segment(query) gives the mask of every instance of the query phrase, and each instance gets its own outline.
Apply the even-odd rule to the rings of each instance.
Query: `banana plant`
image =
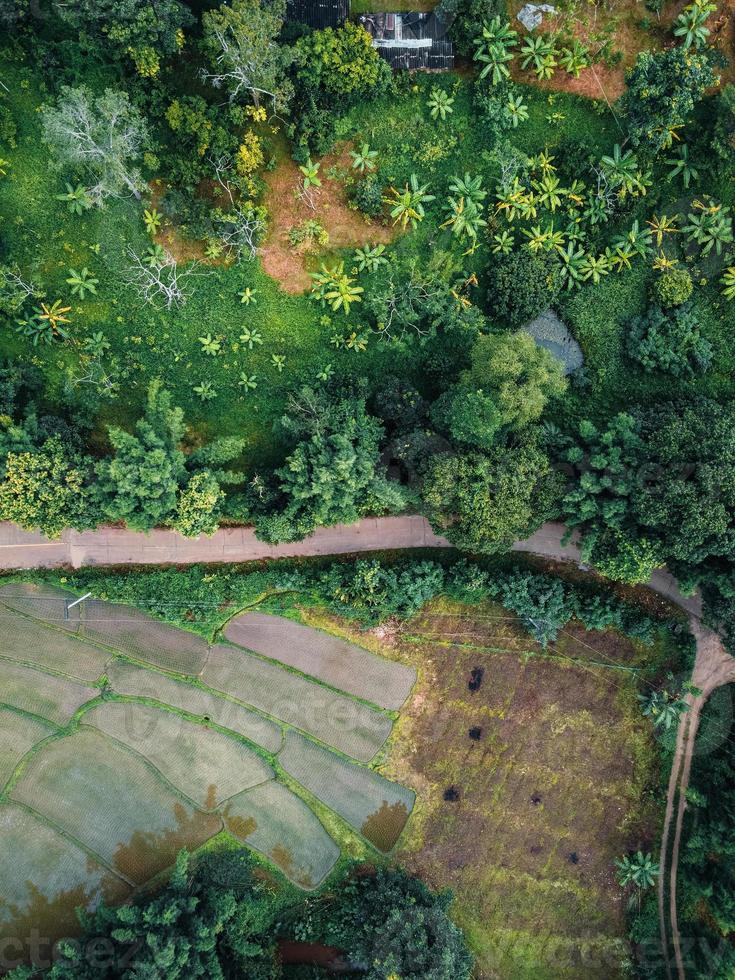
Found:
[[[453,235],[460,238],[469,238],[473,243],[477,238],[479,230],[488,223],[483,219],[480,208],[473,201],[467,201],[462,197],[456,198],[450,197],[445,207],[449,215],[448,219],[439,227],[443,228],[450,227]]]
[[[547,80],[552,77],[557,66],[556,56],[557,52],[553,40],[543,35],[535,37],[528,37],[525,43],[521,48],[521,54],[524,56],[520,64],[524,70],[532,66],[535,74],[541,80]]]
[[[562,264],[561,270],[563,279],[567,290],[580,287],[585,277],[585,273],[587,268],[585,262],[586,254],[583,248],[570,241],[565,248],[558,253]]]
[[[576,78],[580,76],[582,70],[590,66],[591,62],[590,58],[589,51],[579,40],[574,39],[570,46],[562,49],[560,53],[559,62],[566,72]]]
[[[248,375],[246,372],[241,372],[239,376],[238,387],[243,388],[246,393],[257,388],[257,374]]]
[[[253,287],[246,287],[239,291],[238,295],[242,304],[247,305],[255,304],[256,302],[257,289]]]
[[[727,268],[720,280],[720,283],[725,287],[722,291],[723,295],[729,300],[735,299],[735,265]]]
[[[205,402],[207,401],[214,400],[218,395],[212,382],[204,380],[197,385],[193,386],[193,390],[200,400]]]
[[[154,208],[149,209],[145,209],[143,213],[143,218],[147,233],[152,237],[159,231],[162,221],[162,217],[158,211]]]
[[[609,255],[611,266],[618,272],[632,268],[632,261],[638,254],[632,246],[626,243],[618,242],[610,252]]]
[[[443,122],[449,114],[453,114],[454,97],[443,89],[436,86],[432,88],[427,105],[430,110],[431,119],[440,118]]]
[[[670,217],[665,214],[659,216],[654,214],[647,222],[659,248],[662,246],[663,240],[665,235],[678,233],[677,220],[676,216]]]
[[[484,66],[480,72],[479,78],[484,79],[489,75],[493,85],[497,85],[510,78],[510,72],[508,64],[513,58],[512,52],[500,42],[495,41],[484,45],[482,49],[477,51],[474,56],[475,60],[480,61]]]
[[[609,254],[603,253],[597,256],[586,252],[580,264],[583,281],[591,280],[595,285],[599,284],[602,278],[610,273],[611,269],[611,260]]]
[[[521,96],[514,96],[510,95],[505,104],[505,112],[509,122],[513,128],[517,128],[520,123],[529,120],[529,111]]]
[[[471,201],[476,204],[481,204],[488,195],[482,186],[482,177],[478,175],[474,177],[466,173],[463,178],[454,176],[450,180],[449,185],[449,189],[452,194],[464,197],[467,201]]]
[[[688,213],[688,223],[683,229],[689,239],[700,245],[702,255],[706,256],[714,249],[718,256],[722,254],[723,246],[733,243],[733,231],[729,208],[725,208],[721,205],[707,205],[699,201],[695,201],[693,206],[699,210],[700,214]]]
[[[533,170],[540,170],[543,175],[556,172],[556,168],[553,163],[555,157],[547,152],[547,148],[533,157],[529,157],[529,164]]]
[[[672,179],[681,174],[685,189],[688,189],[692,179],[696,181],[699,179],[699,170],[690,162],[688,145],[684,143],[678,149],[678,153],[675,157],[666,158],[666,163],[670,164],[670,171],[669,175]]]
[[[142,260],[144,264],[152,268],[157,266],[161,266],[166,262],[167,256],[165,249],[159,244],[155,244],[148,247],[145,255]]]
[[[367,243],[361,248],[357,249],[354,254],[354,261],[357,266],[358,271],[366,271],[373,274],[382,265],[386,265],[388,260],[384,255],[386,247],[382,243],[375,246],[371,246]]]
[[[666,253],[661,249],[652,264],[652,269],[662,272],[670,271],[678,266],[679,262],[678,258],[667,256]]]
[[[508,48],[513,47],[517,41],[518,35],[516,31],[512,29],[510,22],[496,15],[489,21],[484,22],[481,35],[474,40],[475,45],[481,48],[483,44],[492,43],[499,43]]]
[[[63,325],[70,323],[70,320],[64,315],[71,311],[71,306],[62,306],[62,301],[58,299],[51,304],[41,303],[40,307],[36,308],[34,312],[39,321],[48,324],[54,336],[65,337]]]
[[[344,262],[342,261],[330,269],[323,265],[318,273],[311,273],[312,283],[312,297],[325,303],[335,312],[343,309],[345,314],[349,314],[351,306],[362,301],[363,288],[355,285],[355,279],[344,272]]]
[[[66,203],[70,212],[76,215],[80,215],[93,206],[93,201],[86,187],[80,184],[73,186],[69,182],[65,183],[66,193],[56,195],[55,199]]]
[[[239,337],[240,342],[250,350],[253,350],[255,346],[259,346],[263,344],[263,339],[261,333],[256,329],[244,328]]]
[[[369,144],[363,143],[358,151],[350,151],[350,155],[353,159],[352,168],[363,174],[367,171],[375,171],[378,152],[370,148]]]
[[[619,144],[615,144],[612,155],[603,156],[600,161],[603,170],[613,189],[617,189],[621,198],[640,189],[639,170],[637,158],[634,152],[629,149],[623,153]]]
[[[510,231],[505,230],[494,235],[491,241],[491,252],[495,254],[509,255],[513,250],[515,243],[515,239],[513,235]]]
[[[97,287],[99,280],[91,275],[87,267],[84,267],[79,273],[73,269],[69,269],[69,276],[65,281],[71,288],[72,295],[78,295],[80,299],[84,299],[87,292],[93,295],[97,293]]]
[[[298,167],[303,176],[302,187],[304,191],[308,191],[312,188],[318,188],[322,186],[322,182],[319,176],[319,172],[321,164],[318,162],[312,162],[310,155],[305,164]]]
[[[566,191],[560,184],[559,178],[554,173],[545,173],[539,181],[532,181],[532,186],[537,193],[537,200],[540,205],[553,213],[561,204]]]
[[[217,338],[213,337],[210,332],[204,336],[198,338],[200,344],[202,348],[203,353],[209,356],[215,357],[221,353],[222,347],[221,341]]]
[[[703,0],[695,0],[695,2],[686,6],[675,20],[673,32],[675,36],[683,38],[683,46],[686,50],[692,47],[696,49],[704,48],[711,31],[705,25],[710,16],[717,8],[716,4],[710,3]]]
[[[629,249],[635,254],[645,259],[649,255],[652,250],[652,231],[648,228],[641,228],[638,219],[635,219],[631,227],[628,232],[613,239],[612,245],[616,248],[619,246],[624,249]]]
[[[419,185],[417,176],[413,173],[402,192],[393,187],[390,188],[387,196],[382,199],[391,209],[390,213],[395,225],[399,223],[404,230],[410,225],[415,229],[425,216],[424,205],[434,200],[435,196],[427,193],[429,185]]]

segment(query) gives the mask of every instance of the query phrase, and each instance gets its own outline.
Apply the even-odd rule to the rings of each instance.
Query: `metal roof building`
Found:
[[[411,12],[407,13],[379,13],[362,15],[358,20],[372,36],[373,42],[379,53],[395,69],[451,70],[454,66],[454,52],[452,43],[449,39],[447,25],[433,12]]]
[[[314,29],[321,29],[340,26],[349,17],[350,9],[350,0],[287,0],[287,16],[289,20],[304,24]]]

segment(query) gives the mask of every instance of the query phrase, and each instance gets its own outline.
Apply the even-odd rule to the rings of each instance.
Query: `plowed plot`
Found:
[[[340,853],[338,847],[306,804],[281,784],[271,782],[240,795],[229,802],[224,809],[225,826],[233,835],[270,858],[288,878],[303,888],[310,889],[317,887],[335,865]]]
[[[221,824],[220,818],[198,812],[166,788],[144,761],[96,731],[84,730],[65,739],[52,743],[32,759],[11,794],[13,799],[29,806],[88,848],[131,882],[142,883],[171,864],[182,847],[197,847],[219,831]]]
[[[208,644],[204,639],[192,633],[172,627],[150,617],[130,606],[113,604],[94,600],[84,602],[81,625],[82,634],[86,637],[103,642],[129,657],[160,667],[186,674],[199,674],[207,660]]]
[[[392,726],[391,719],[359,703],[248,654],[234,647],[220,645],[212,649],[210,659],[202,675],[202,681],[208,686],[231,695],[361,761],[368,761],[375,755],[390,733]]]
[[[51,629],[30,619],[9,612],[2,615],[3,636],[0,652],[1,657],[20,663],[34,665],[61,673],[75,680],[88,683],[97,680],[103,673],[113,654],[108,650],[102,650],[75,638],[60,630]]]
[[[401,719],[385,774],[417,789],[423,803],[397,856],[434,886],[455,889],[458,915],[478,956],[478,978],[608,980],[626,975],[624,899],[615,882],[613,860],[631,848],[654,849],[659,817],[646,788],[657,779],[655,754],[649,728],[641,715],[631,674],[611,668],[636,662],[642,653],[623,637],[570,628],[548,656],[579,658],[585,666],[545,658],[507,612],[489,603],[473,608],[439,601],[409,627],[416,642],[402,641],[401,650],[409,661],[423,666],[420,688]],[[477,667],[485,669],[479,689],[471,690],[469,683]],[[450,644],[452,640],[475,645],[473,649]],[[610,664],[607,669],[591,664],[592,660]]]
[[[232,619],[225,630],[225,636],[232,642],[299,670],[344,691],[388,709],[398,709],[406,700],[416,679],[416,672],[408,667],[380,657],[364,649],[337,637],[283,618],[256,613],[245,613]]]
[[[200,807],[211,810],[229,797],[273,778],[275,772],[259,756],[236,739],[187,721],[171,712],[141,704],[108,702],[93,709],[83,716],[83,723],[93,727],[123,743],[143,756],[174,786]]]
[[[38,719],[22,715],[8,709],[0,707],[0,792],[23,757],[35,744],[54,732],[54,728]]]
[[[98,695],[98,691],[50,674],[11,663],[0,663],[0,677],[2,681],[0,688],[0,701],[46,719],[63,728],[70,720],[80,706]]]
[[[415,797],[413,791],[387,780],[371,770],[348,762],[294,733],[289,733],[279,759],[285,770],[319,799],[340,815],[353,827],[380,850],[387,852],[395,845],[413,808]]]
[[[13,939],[23,944],[30,941],[28,937],[37,936],[45,946],[64,936],[77,935],[79,926],[75,913],[77,907],[91,908],[103,898],[107,902],[117,902],[125,899],[131,890],[126,883],[60,834],[25,810],[12,804],[0,804],[0,881],[2,885],[0,897],[0,949],[21,959],[30,955],[31,950],[3,944],[3,938]],[[47,947],[41,953],[48,955]]]
[[[272,753],[278,752],[282,743],[281,729],[273,722],[237,704],[183,682],[125,663],[114,663],[108,671],[109,682],[115,692],[124,695],[150,698],[200,716],[241,735]]]

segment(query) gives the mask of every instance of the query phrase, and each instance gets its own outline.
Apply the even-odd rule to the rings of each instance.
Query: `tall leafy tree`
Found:
[[[101,94],[95,94],[85,86],[72,87],[62,86],[56,105],[46,105],[42,111],[43,138],[51,148],[59,165],[75,171],[83,171],[92,184],[87,193],[98,206],[108,197],[129,193],[139,199],[145,186],[137,164],[149,139],[147,124],[125,92],[107,89]]]
[[[285,0],[233,0],[203,14],[202,20],[205,50],[210,62],[210,67],[203,75],[214,87],[226,89],[231,100],[248,99],[257,107],[266,100],[275,111],[284,111],[293,93],[292,86],[285,73],[292,60],[291,49],[277,42],[285,18],[286,6]]]
[[[291,398],[287,413],[281,421],[282,428],[298,441],[282,467],[277,471],[283,502],[281,509],[258,523],[258,532],[266,541],[294,540],[312,532],[316,527],[356,521],[361,515],[400,508],[404,502],[400,486],[388,480],[380,465],[380,445],[383,429],[379,421],[367,413],[364,393],[360,391],[331,398],[325,392],[304,388]]]
[[[645,51],[640,53],[634,66],[627,74],[627,89],[619,103],[627,119],[627,125],[633,144],[657,152],[670,146],[677,130],[685,123],[707,89],[718,80],[707,54],[692,53],[681,46],[656,52]]]
[[[157,74],[159,56],[174,54],[183,44],[183,28],[193,23],[193,17],[186,4],[175,0],[85,0],[85,3],[55,3],[56,10],[62,18],[77,29],[109,39],[112,50],[123,56],[132,56],[141,74],[150,75]]]
[[[514,541],[531,535],[553,512],[559,485],[546,454],[531,440],[517,445],[494,449],[486,455],[471,453],[460,455],[446,453],[435,456],[427,465],[421,489],[421,493],[428,518],[437,533],[444,534],[458,547],[485,553],[499,553],[507,550]]]

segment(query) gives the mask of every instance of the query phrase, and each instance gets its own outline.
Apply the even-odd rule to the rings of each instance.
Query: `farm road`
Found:
[[[70,566],[141,564],[183,564],[225,562],[245,562],[259,559],[356,553],[385,550],[451,546],[447,540],[435,534],[424,517],[412,515],[363,519],[355,524],[321,528],[303,541],[273,546],[257,540],[251,527],[222,528],[210,537],[188,540],[172,530],[159,529],[145,534],[111,526],[84,532],[66,530],[59,541],[51,541],[37,532],[26,532],[9,523],[0,523],[0,567],[8,569],[48,568]],[[695,740],[702,708],[714,689],[735,681],[735,659],[726,652],[719,637],[701,624],[701,598],[683,596],[672,576],[662,569],[654,573],[647,586],[687,611],[697,647],[692,683],[703,693],[687,697],[691,709],[681,717],[668,790],[660,857],[659,902],[662,949],[668,950],[670,936],[678,980],[685,980],[686,973],[681,950],[676,903],[679,850]],[[528,539],[514,543],[512,550],[580,564],[580,550],[574,540],[562,545],[565,526],[548,522]],[[667,962],[667,974],[672,977],[671,966]],[[667,904],[666,879],[669,883]]]

